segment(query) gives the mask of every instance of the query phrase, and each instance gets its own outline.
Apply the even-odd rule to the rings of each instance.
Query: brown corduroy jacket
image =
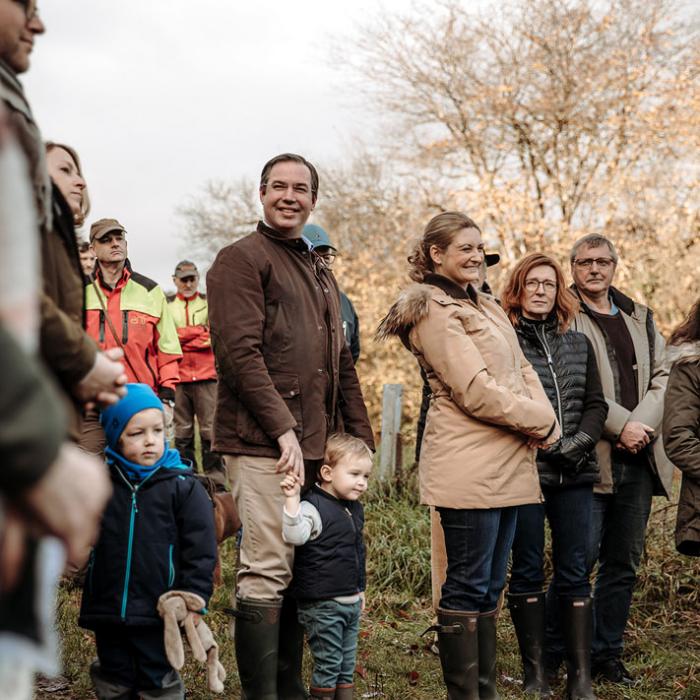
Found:
[[[374,448],[372,432],[354,365],[343,335],[338,288],[334,277],[301,239],[288,240],[261,222],[256,231],[220,251],[207,276],[207,287],[211,336],[219,378],[214,426],[213,450],[226,454],[278,457],[277,438],[289,429],[294,429],[306,460],[322,459],[327,434],[341,430],[358,437]]]

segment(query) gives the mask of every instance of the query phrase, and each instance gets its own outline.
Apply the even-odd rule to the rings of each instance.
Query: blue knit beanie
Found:
[[[108,445],[117,452],[118,441],[128,422],[137,413],[147,409],[156,408],[162,411],[164,406],[151,387],[141,383],[131,383],[126,385],[127,395],[115,404],[109,406],[101,412],[100,421],[104,429]]]

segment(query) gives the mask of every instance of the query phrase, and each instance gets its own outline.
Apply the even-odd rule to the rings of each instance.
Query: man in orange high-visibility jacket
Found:
[[[163,291],[154,281],[132,270],[127,254],[126,229],[115,219],[100,219],[91,226],[90,243],[97,257],[94,280],[86,285],[86,330],[102,349],[121,347],[125,351],[124,363],[129,382],[144,383],[152,387],[164,404],[167,424],[172,422],[176,386],[179,381],[178,364],[182,356],[176,328]],[[104,442],[100,425],[88,420],[90,425],[84,428],[83,438],[88,434],[88,438],[80,443],[91,452],[101,452]],[[94,442],[89,436],[96,433]]]
[[[207,298],[197,290],[200,279],[196,264],[184,259],[176,267],[172,278],[178,292],[169,307],[175,323],[183,355],[179,368],[180,382],[176,388],[175,409],[175,444],[181,455],[195,462],[195,417],[198,424],[201,442],[202,466],[206,474],[215,482],[217,489],[224,490],[226,485],[226,477],[221,458],[211,451],[213,416],[216,403],[216,384],[217,376],[209,329]]]

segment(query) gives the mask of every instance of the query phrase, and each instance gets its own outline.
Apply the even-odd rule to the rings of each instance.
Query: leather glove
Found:
[[[583,431],[579,431],[573,435],[560,438],[554,445],[547,449],[539,451],[538,457],[548,462],[555,462],[559,464],[564,471],[575,474],[580,470],[588,455],[595,447],[595,442],[592,437]]]

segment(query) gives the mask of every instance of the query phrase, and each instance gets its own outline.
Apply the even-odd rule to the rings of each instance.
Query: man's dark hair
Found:
[[[277,163],[286,162],[295,162],[306,166],[310,170],[311,188],[311,192],[314,198],[318,196],[319,180],[318,172],[313,165],[301,155],[290,153],[283,153],[272,158],[265,164],[262,170],[260,180],[260,189],[264,189],[268,182],[270,173],[272,169]]]
[[[80,253],[82,253],[87,252],[90,248],[90,243],[86,241],[79,241],[78,244],[78,249]]]

